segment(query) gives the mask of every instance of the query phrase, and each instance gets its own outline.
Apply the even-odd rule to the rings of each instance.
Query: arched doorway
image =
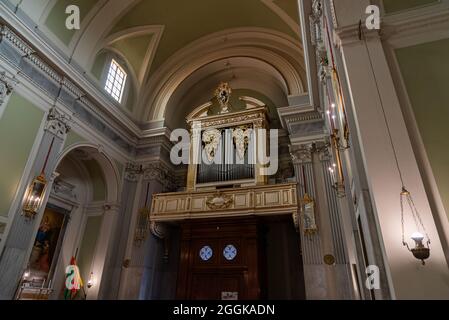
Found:
[[[84,285],[77,295],[77,299],[97,299],[102,282],[102,276],[107,256],[110,250],[109,245],[112,232],[118,211],[119,175],[112,161],[96,147],[86,144],[79,144],[67,149],[60,155],[48,199],[41,220],[37,226],[36,235],[30,249],[30,253],[27,268],[16,297],[22,299],[62,299],[65,286],[65,271],[73,256],[76,259]],[[48,287],[51,290],[41,290]]]

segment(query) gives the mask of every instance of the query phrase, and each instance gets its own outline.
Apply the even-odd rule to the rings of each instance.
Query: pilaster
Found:
[[[148,210],[151,206],[152,194],[157,193],[171,191],[177,187],[176,179],[170,168],[161,161],[135,165],[133,172],[130,177],[139,184],[135,191],[134,199],[130,215],[129,222],[126,226],[126,247],[120,256],[123,257],[122,262],[120,280],[120,286],[118,289],[118,299],[145,299],[158,298],[162,289],[159,285],[161,273],[161,265],[167,260],[172,258],[169,254],[167,243],[169,241],[170,233],[168,228],[164,225],[157,225],[150,223]],[[176,278],[176,274],[171,276]]]
[[[350,131],[361,147],[359,157],[363,164],[363,173],[366,178],[366,189],[358,190],[356,196],[360,204],[372,205],[372,211],[361,214],[362,222],[367,240],[379,240],[379,244],[374,243],[373,247],[368,247],[368,264],[380,262],[381,274],[381,296],[386,297],[389,292],[392,298],[405,299],[439,299],[448,297],[448,285],[434,278],[434,274],[447,274],[447,265],[441,243],[409,136],[389,66],[386,58],[384,45],[378,33],[359,29],[357,21],[350,17],[360,17],[368,1],[362,1],[355,7],[349,7],[349,1],[335,1],[338,28],[334,32],[335,41],[339,47],[338,55],[341,55],[341,69],[348,82],[348,93],[352,102],[348,112],[355,125]],[[401,190],[401,183],[395,158],[395,153],[403,175],[404,183],[412,194],[426,229],[432,241],[431,258],[423,269],[418,267],[419,262],[401,244],[401,223],[399,199]],[[376,254],[376,247],[381,249],[384,261],[379,260]]]
[[[13,299],[16,289],[27,263],[35,233],[46,207],[42,206],[34,217],[30,218],[26,217],[22,211],[22,205],[20,205],[13,216],[10,228],[5,240],[4,249],[0,257],[0,299]],[[46,203],[52,186],[55,168],[56,170],[57,158],[62,148],[68,132],[70,130],[68,117],[54,107],[48,112],[44,129],[44,133],[40,145],[39,150],[35,158],[31,173],[28,179],[28,183],[24,189],[19,192],[18,197],[23,202],[26,190],[33,179],[42,173],[47,180],[47,184],[43,203]]]

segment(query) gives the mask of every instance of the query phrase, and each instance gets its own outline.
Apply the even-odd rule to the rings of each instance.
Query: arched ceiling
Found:
[[[36,27],[62,52],[88,74],[90,80],[100,82],[100,74],[106,61],[103,54],[107,49],[120,54],[130,70],[134,85],[132,105],[123,108],[136,122],[161,121],[171,112],[176,109],[175,105],[182,106],[184,113],[203,97],[211,94],[210,89],[226,76],[228,68],[224,62],[232,60],[232,68],[238,79],[232,82],[240,88],[261,91],[276,104],[287,103],[287,96],[299,94],[305,91],[305,75],[300,33],[297,0],[195,0],[189,1],[167,0],[8,0],[16,5],[36,23]],[[65,28],[66,8],[69,4],[79,6],[81,14],[81,30],[69,30]],[[165,121],[172,124],[177,121]]]

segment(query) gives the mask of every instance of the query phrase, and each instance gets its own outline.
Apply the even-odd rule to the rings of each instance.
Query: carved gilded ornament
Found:
[[[230,98],[232,91],[232,90],[228,83],[221,83],[215,92],[215,95],[219,103],[220,103],[221,109],[220,113],[222,114],[227,113],[229,112],[230,104]]]
[[[244,159],[245,154],[248,147],[249,140],[252,130],[253,129],[242,127],[244,128],[241,127],[234,129],[232,131],[232,136],[234,140],[236,146],[238,157],[239,155],[240,159]]]
[[[220,209],[226,209],[230,207],[233,202],[231,196],[218,192],[213,195],[207,198],[206,203],[206,204],[208,208],[213,210]]]
[[[206,131],[203,133],[202,141],[204,142],[206,155],[209,162],[212,162],[216,155],[217,150],[220,142],[221,136],[221,134],[219,130],[215,129],[211,129]]]
[[[315,201],[306,193],[303,198],[302,201],[301,211],[303,230],[306,235],[311,235],[316,233],[318,228],[317,229],[315,214]]]

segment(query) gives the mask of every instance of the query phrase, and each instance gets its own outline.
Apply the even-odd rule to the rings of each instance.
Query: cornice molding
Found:
[[[110,122],[118,122],[124,131],[130,134],[138,137],[140,133],[138,126],[134,122],[126,113],[121,111],[118,106],[113,103],[91,83],[80,68],[68,62],[68,58],[66,57],[45,40],[37,31],[16,16],[6,4],[0,1],[0,12],[5,22],[17,31],[14,32],[8,28],[14,36],[14,41],[17,41],[16,46],[20,44],[20,49],[24,51],[28,54],[34,51],[36,56],[42,56],[52,61],[52,63],[64,73],[64,77],[69,78],[81,88],[86,94],[95,99],[98,110],[97,112],[101,112],[110,117]],[[32,47],[39,48],[40,53],[35,52]],[[22,37],[26,38],[27,42],[23,41]],[[78,85],[82,82],[82,86]],[[21,37],[17,36],[19,33]]]
[[[419,10],[403,13],[405,14],[386,16],[381,23],[382,28],[381,32],[382,38],[394,47],[398,47],[409,46],[428,41],[434,41],[434,38],[449,38],[449,4],[440,4],[442,5],[427,7]],[[421,38],[424,34],[425,38],[421,39]]]
[[[381,30],[368,30],[363,20],[361,25],[364,35],[367,39],[374,38],[379,38],[383,41],[387,42],[394,47],[398,47],[410,46],[428,41],[434,41],[433,37],[445,38],[449,38],[449,5],[445,3],[441,4],[404,12],[399,14],[388,15],[381,18]],[[351,25],[334,29],[334,43],[340,46],[360,41],[360,24]],[[419,37],[424,34],[424,38]]]
[[[0,29],[0,43],[7,47],[6,51],[15,52],[13,56],[0,52],[0,58],[16,72],[20,74],[22,81],[28,82],[40,92],[51,98],[50,100],[56,99],[58,89],[62,86],[61,94],[57,101],[57,105],[62,107],[72,116],[73,122],[80,122],[87,124],[95,130],[96,134],[104,135],[106,139],[117,146],[126,153],[132,156],[135,152],[136,148],[147,143],[148,138],[155,141],[160,135],[163,141],[166,136],[169,141],[169,130],[165,128],[150,129],[146,130],[138,129],[138,135],[130,135],[125,133],[123,129],[123,125],[111,126],[110,123],[118,123],[100,111],[97,103],[88,96],[82,88],[77,85],[58,70],[55,69],[45,62],[32,48],[7,26],[3,25]],[[35,79],[36,73],[30,69],[24,70],[21,61],[26,61],[28,65],[32,66],[41,76]],[[14,76],[5,74],[4,79],[11,78],[8,82],[8,88],[12,88]],[[5,93],[9,91],[5,85]]]

